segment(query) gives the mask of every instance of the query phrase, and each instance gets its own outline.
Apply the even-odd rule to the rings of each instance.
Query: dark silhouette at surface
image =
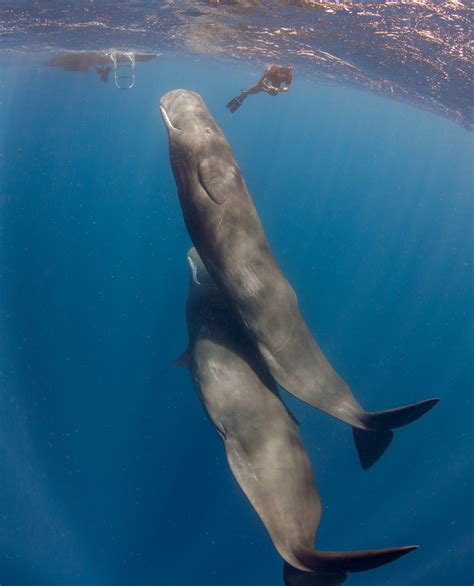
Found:
[[[114,61],[112,56],[115,52],[111,51],[109,52],[78,52],[58,54],[49,61],[48,65],[66,70],[67,71],[85,73],[94,67],[100,80],[107,83],[111,71],[114,65]],[[155,59],[157,55],[149,54],[139,54],[133,54],[134,62],[143,62]]]
[[[112,64],[111,56],[107,53],[91,52],[74,52],[72,53],[62,53],[57,55],[48,61],[48,65],[66,70],[72,72],[80,72],[84,73],[94,67],[107,66]]]
[[[100,67],[96,67],[96,72],[102,82],[107,83],[111,69],[111,67],[102,66]]]
[[[284,66],[274,65],[269,65],[260,79],[258,83],[245,90],[241,90],[240,95],[232,99],[226,106],[231,113],[235,112],[249,95],[264,92],[274,96],[282,92],[284,93],[288,92],[293,76],[293,68]]]

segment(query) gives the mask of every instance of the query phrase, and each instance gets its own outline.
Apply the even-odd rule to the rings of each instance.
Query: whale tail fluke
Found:
[[[284,565],[284,582],[285,586],[340,586],[346,582],[347,576],[347,572],[307,572],[297,569],[285,562]]]
[[[440,398],[433,398],[401,407],[378,412],[371,412],[369,415],[370,419],[369,422],[374,424],[374,428],[386,428],[395,429],[406,425],[418,419],[430,410],[439,402]]]
[[[366,550],[343,552],[330,552],[315,550],[302,557],[302,561],[309,567],[314,567],[316,571],[351,572],[361,572],[371,570],[392,562],[418,548],[418,545],[395,547],[373,550]]]
[[[362,470],[367,470],[380,458],[390,445],[394,435],[390,429],[386,429],[379,431],[363,430],[353,427],[353,435]]]
[[[365,430],[353,427],[353,431],[354,439],[362,468],[367,470],[379,459],[389,446],[393,438],[393,432],[392,430],[406,425],[418,419],[426,413],[439,402],[439,398],[434,398],[397,408],[378,412],[372,412],[367,414],[367,424],[373,429]]]
[[[416,545],[373,550],[342,552],[326,552],[315,550],[309,552],[299,557],[302,563],[312,570],[305,572],[297,569],[285,562],[284,577],[286,586],[338,586],[344,583],[347,573],[371,570],[392,562],[418,548]]]

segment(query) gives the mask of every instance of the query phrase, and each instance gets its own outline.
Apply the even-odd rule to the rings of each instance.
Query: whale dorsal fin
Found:
[[[188,349],[180,355],[175,361],[172,366],[174,367],[172,368],[183,368],[188,366],[191,360],[191,355],[189,350]]]
[[[234,163],[227,160],[226,157],[211,155],[202,160],[199,165],[198,170],[199,181],[212,200],[219,205],[225,202],[230,192],[237,188],[237,177],[239,177],[239,172]]]

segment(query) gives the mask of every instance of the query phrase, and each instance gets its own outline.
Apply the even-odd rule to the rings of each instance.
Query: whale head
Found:
[[[162,97],[160,101],[160,112],[164,123],[170,138],[174,141],[192,143],[194,137],[198,139],[208,121],[213,121],[201,97],[198,93],[182,89],[177,89],[169,92]]]
[[[171,154],[182,157],[187,155],[196,156],[207,156],[224,143],[227,144],[225,137],[209,112],[201,96],[193,91],[178,89],[169,92],[160,99],[160,112],[168,135]]]
[[[223,204],[232,193],[236,193],[242,189],[243,181],[229,145],[223,133],[209,112],[201,96],[193,91],[178,89],[167,93],[160,99],[160,112],[168,134],[169,142],[170,158],[182,205],[193,201],[193,204]]]

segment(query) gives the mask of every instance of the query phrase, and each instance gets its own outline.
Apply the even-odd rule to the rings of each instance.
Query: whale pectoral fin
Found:
[[[190,350],[187,350],[181,354],[175,361],[172,366],[174,367],[172,368],[181,368],[188,367],[191,359],[191,355],[189,351]]]
[[[203,159],[200,163],[198,169],[198,176],[201,184],[211,199],[219,205],[225,202],[230,192],[238,189],[237,182],[240,174],[233,161],[229,161],[225,156],[216,156],[212,155]]]

